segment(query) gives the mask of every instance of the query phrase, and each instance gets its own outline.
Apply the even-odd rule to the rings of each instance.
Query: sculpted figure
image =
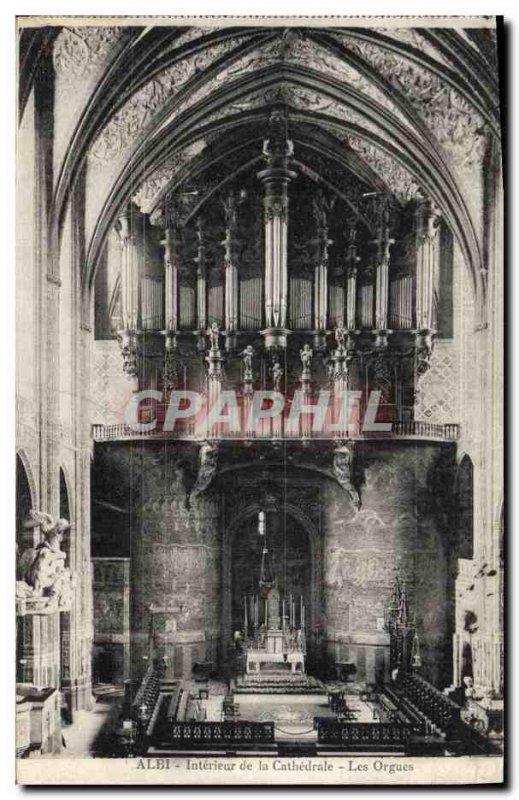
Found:
[[[65,532],[69,530],[71,526],[68,520],[62,518],[56,520],[47,513],[31,510],[26,527],[40,527],[43,535],[43,541],[36,547],[25,550],[19,559],[16,592],[17,597],[50,597],[60,605],[65,604],[69,601],[72,582],[72,576],[69,568],[65,567],[66,553],[60,548]]]
[[[303,348],[301,349],[300,354],[301,361],[303,365],[303,368],[309,368],[311,364],[313,355],[312,350],[309,344],[304,344]]]
[[[213,322],[209,330],[208,331],[208,335],[210,340],[210,344],[211,350],[217,352],[219,349],[219,327],[217,323]]]
[[[283,377],[284,371],[279,362],[276,361],[273,365],[271,372],[272,372],[273,388],[276,392],[281,390],[281,382]]]
[[[252,381],[253,376],[252,371],[252,361],[254,354],[254,349],[250,344],[242,351],[241,356],[243,361],[244,373],[244,381]]]
[[[206,441],[202,444],[199,455],[199,469],[196,483],[191,494],[192,499],[206,490],[216,474],[218,466],[218,445]]]
[[[339,483],[348,493],[355,507],[359,509],[361,505],[360,495],[353,483],[354,470],[353,459],[353,452],[347,444],[336,447],[334,452],[333,463],[333,471],[336,478]]]

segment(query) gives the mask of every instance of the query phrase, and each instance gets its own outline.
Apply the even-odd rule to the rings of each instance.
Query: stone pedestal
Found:
[[[20,708],[29,709],[30,723],[30,749],[39,751],[43,754],[60,752],[61,746],[60,699],[60,691],[53,688],[39,689],[29,684],[18,684],[17,689],[17,694],[20,701]],[[17,736],[22,736],[25,743],[27,736],[27,728],[26,723],[21,732],[17,731]]]
[[[47,598],[33,598],[17,603],[17,677],[20,682],[31,684],[40,689],[47,687],[60,687],[60,613],[58,609],[49,610]]]

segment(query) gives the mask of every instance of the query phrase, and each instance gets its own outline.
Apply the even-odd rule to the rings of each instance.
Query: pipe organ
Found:
[[[119,218],[120,228],[121,250],[121,309],[123,329],[129,331],[137,331],[139,322],[139,260],[135,234],[133,228],[133,219],[130,209]]]
[[[280,108],[272,113],[262,152],[265,168],[253,172],[246,188],[236,180],[210,203],[199,203],[192,218],[180,215],[180,205],[170,198],[161,221],[164,229],[157,241],[157,264],[150,264],[148,251],[140,240],[143,225],[149,224],[133,205],[120,216],[118,231],[121,244],[120,285],[121,328],[119,332],[125,372],[136,389],[144,372],[143,359],[155,359],[158,373],[173,374],[171,358],[179,358],[179,346],[204,356],[206,365],[212,364],[212,383],[222,384],[224,373],[238,375],[232,363],[249,344],[257,354],[257,365],[247,372],[249,386],[270,388],[273,371],[286,370],[283,353],[291,348],[295,364],[305,343],[315,352],[311,370],[304,377],[305,397],[311,397],[314,380],[322,381],[327,369],[337,393],[354,385],[364,387],[370,375],[403,374],[402,381],[413,382],[412,370],[394,367],[406,354],[415,353],[414,369],[417,374],[427,368],[436,324],[439,247],[436,242],[440,214],[429,200],[417,201],[403,208],[390,193],[369,192],[359,196],[356,216],[319,183],[301,191],[301,182],[313,180],[293,166],[294,145],[289,137],[287,116]],[[224,340],[221,359],[208,361],[208,331],[216,326]],[[342,330],[340,345],[334,349],[333,339],[335,331]],[[258,238],[250,240],[251,219]],[[395,398],[405,394],[400,386],[395,388]],[[146,335],[146,347],[141,347],[141,337]]]
[[[173,227],[167,227],[165,233],[165,237],[161,243],[164,248],[165,297],[165,329],[169,332],[177,332],[179,320],[178,315],[178,254],[179,244],[178,231]]]
[[[264,275],[265,321],[267,328],[285,329],[287,322],[288,277],[287,264],[288,194],[288,184],[298,175],[287,167],[293,151],[293,144],[287,137],[287,125],[285,117],[281,111],[271,113],[269,137],[264,143],[263,154],[267,164],[267,168],[259,172],[258,176],[264,187],[265,270]]]

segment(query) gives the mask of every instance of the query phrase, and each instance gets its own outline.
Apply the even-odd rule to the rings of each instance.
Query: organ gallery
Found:
[[[19,233],[17,427],[17,701],[19,758],[79,748],[104,758],[267,752],[280,758],[277,769],[293,769],[281,757],[340,754],[491,755],[501,753],[503,681],[503,513],[501,449],[502,237],[502,204],[495,29],[390,27],[234,26],[109,24],[20,28],[19,143],[23,152],[18,191],[21,223],[35,228],[33,240]],[[99,728],[87,743],[86,722],[97,709]],[[38,309],[33,328],[22,323],[27,307]],[[50,720],[37,739],[34,719]]]

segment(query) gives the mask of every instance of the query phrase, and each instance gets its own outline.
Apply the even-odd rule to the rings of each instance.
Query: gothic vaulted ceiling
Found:
[[[477,281],[483,265],[482,234],[485,192],[484,169],[498,134],[498,97],[493,30],[338,28],[79,27],[57,29],[54,36],[41,36],[40,49],[51,53],[55,76],[53,223],[57,232],[63,219],[71,188],[81,173],[86,183],[86,285],[91,285],[99,253],[118,212],[130,199],[151,216],[161,214],[167,198],[196,183],[198,208],[222,183],[246,169],[260,153],[271,107],[282,104],[288,113],[290,134],[301,170],[355,205],[355,191],[390,190],[401,204],[423,194],[434,199],[458,240]],[[22,104],[33,73],[24,73],[22,64]],[[22,53],[33,53],[39,43],[26,39]]]

